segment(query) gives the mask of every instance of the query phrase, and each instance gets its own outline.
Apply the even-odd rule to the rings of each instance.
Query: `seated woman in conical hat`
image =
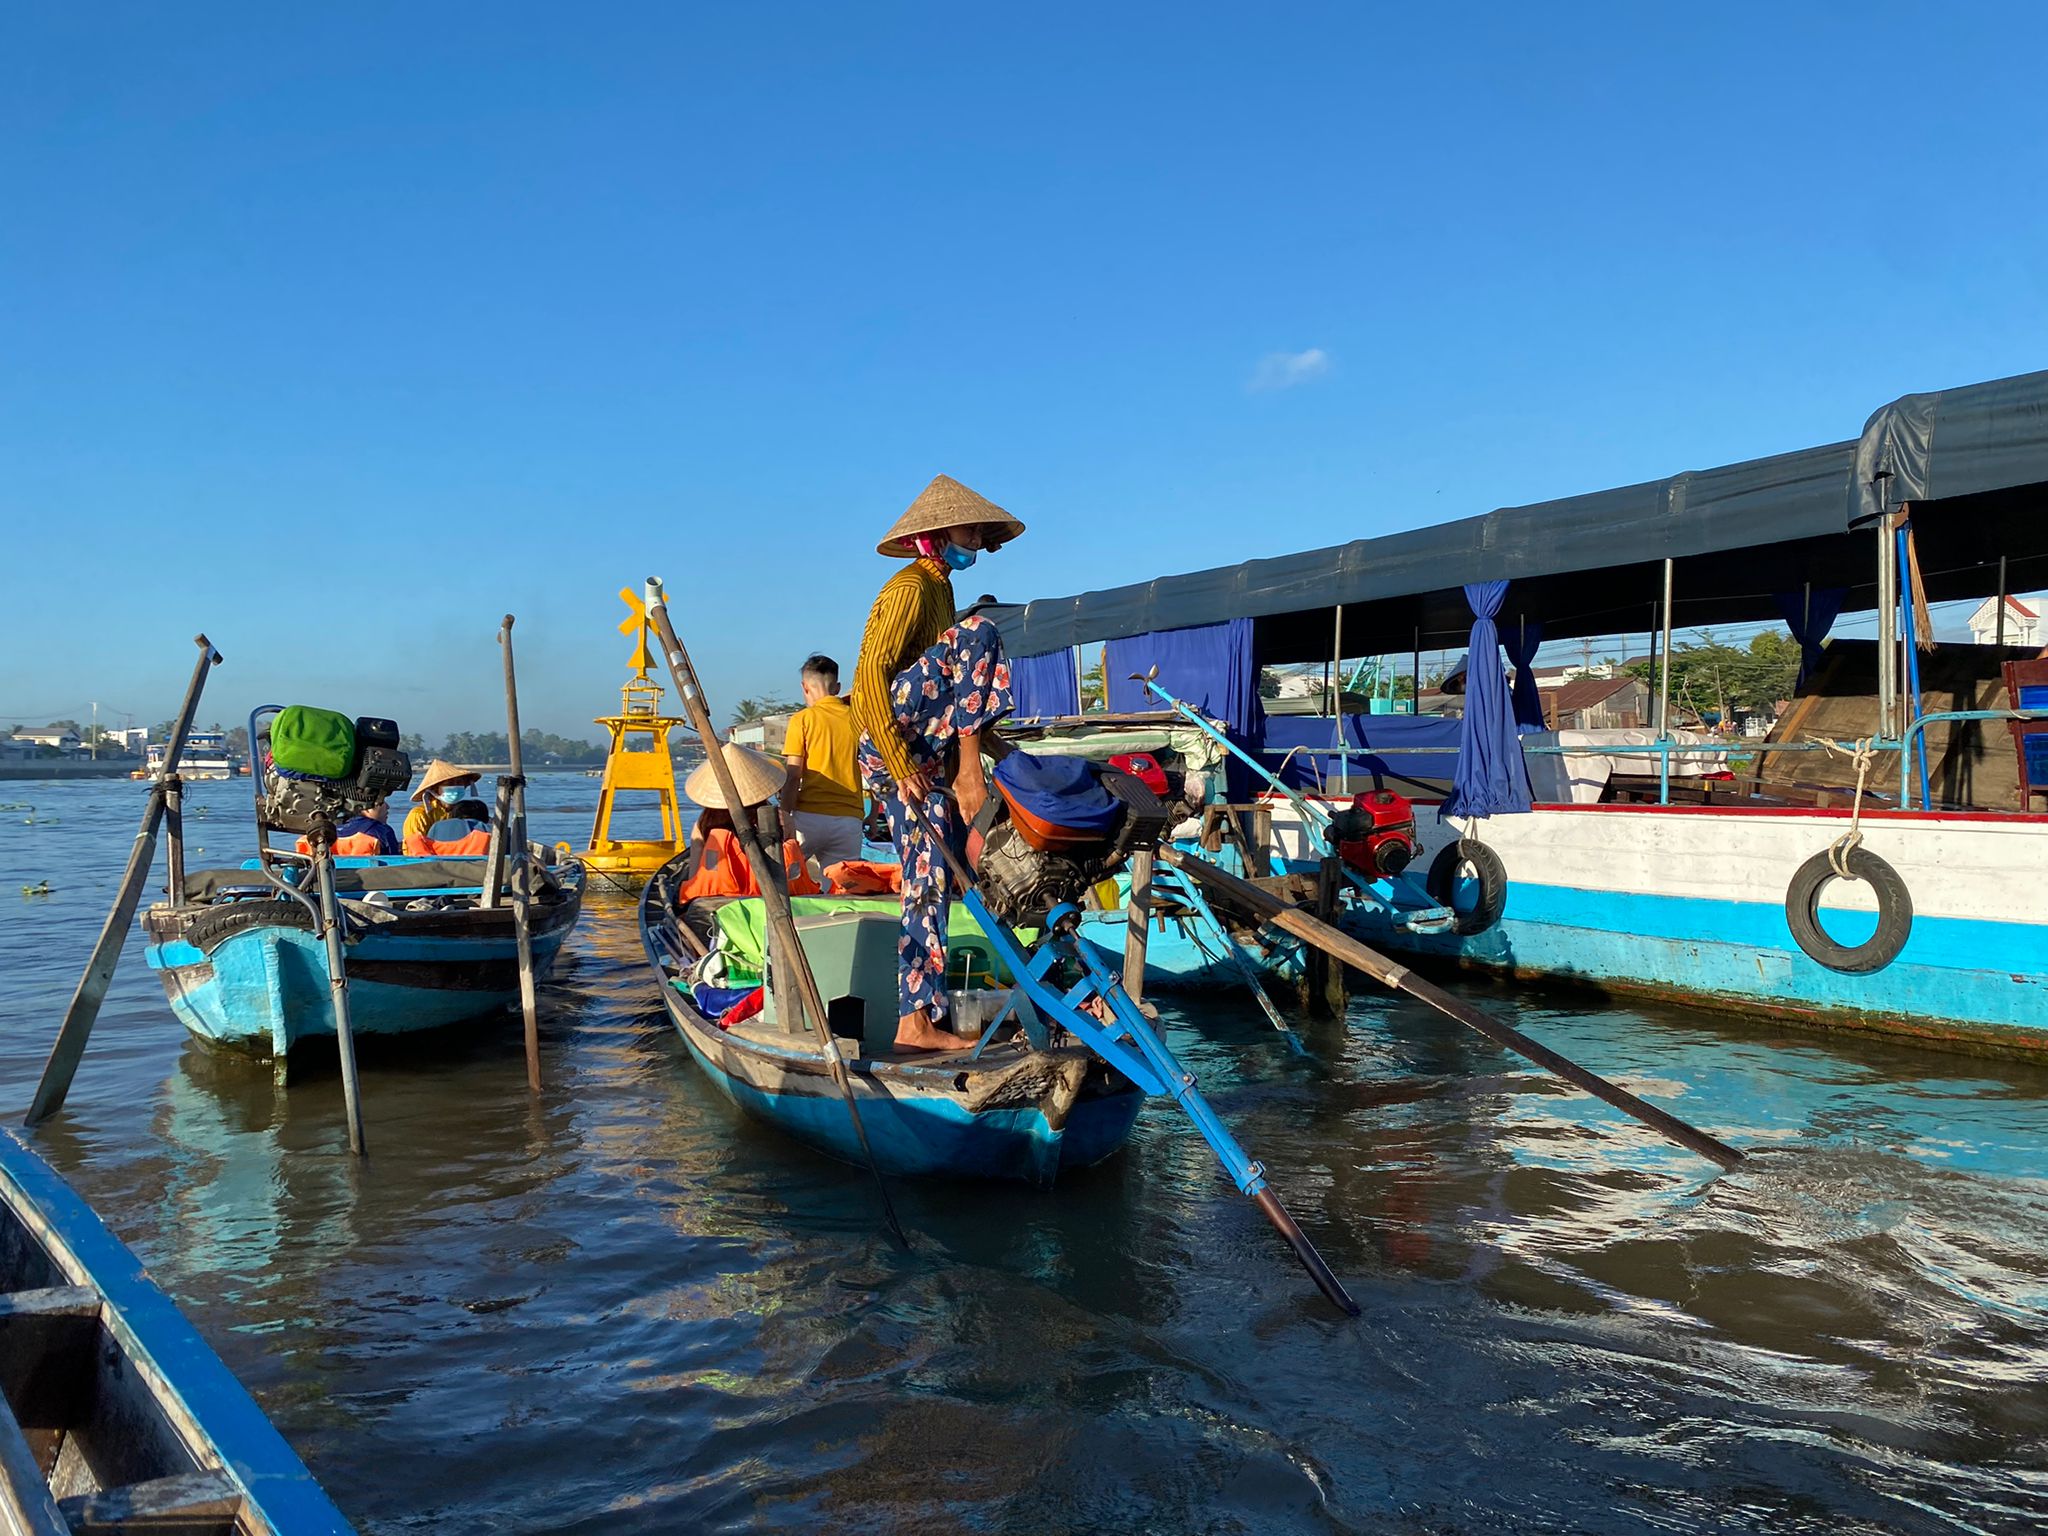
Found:
[[[965,831],[990,794],[981,756],[1001,757],[1008,749],[992,729],[1013,707],[1009,666],[995,626],[979,613],[957,618],[951,576],[1025,531],[1022,522],[957,481],[940,474],[926,487],[877,546],[880,554],[910,562],[884,584],[867,619],[854,676],[851,707],[861,732],[858,759],[865,787],[884,810],[902,866],[902,924],[898,947],[899,1019],[895,1042],[900,1049],[961,1050],[975,1042],[950,1031],[946,974],[949,895],[946,863],[905,805],[917,804],[930,826],[962,851]]]
[[[684,795],[702,809],[690,836],[693,854],[687,878],[676,894],[678,908],[704,897],[749,897],[761,894],[754,871],[734,828],[733,813],[727,809],[715,771],[708,758],[685,779]],[[785,768],[770,757],[729,741],[723,750],[745,814],[768,802],[784,784]],[[765,839],[764,848],[779,847],[791,894],[818,894],[823,888],[810,873],[797,840]]]
[[[430,762],[418,786],[409,797],[416,803],[403,822],[401,842],[405,855],[430,857],[440,851],[428,836],[430,828],[457,813],[455,808],[468,797],[481,778],[480,772],[436,758]]]

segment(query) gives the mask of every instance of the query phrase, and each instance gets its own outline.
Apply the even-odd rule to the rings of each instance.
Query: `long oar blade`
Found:
[[[1515,1029],[1490,1018],[1345,933],[1284,902],[1276,895],[1173,847],[1161,851],[1174,868],[1223,897],[1391,987],[1401,990],[1651,1127],[1670,1140],[1728,1169],[1745,1161],[1743,1153],[1584,1068]]]

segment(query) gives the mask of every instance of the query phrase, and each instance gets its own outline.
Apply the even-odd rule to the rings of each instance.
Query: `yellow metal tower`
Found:
[[[617,628],[637,639],[630,663],[632,674],[623,686],[621,712],[594,720],[610,731],[610,743],[588,849],[579,856],[588,867],[601,872],[652,873],[685,847],[686,837],[668,742],[669,732],[687,722],[660,714],[661,687],[650,676],[649,630],[644,602],[631,589],[621,588],[619,595],[632,612]],[[663,833],[662,840],[620,840],[610,834],[617,791],[652,791],[660,808]]]

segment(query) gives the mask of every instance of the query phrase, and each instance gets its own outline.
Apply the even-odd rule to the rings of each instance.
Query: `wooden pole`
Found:
[[[887,1229],[906,1249],[909,1244],[868,1141],[850,1075],[831,1029],[826,1007],[795,928],[793,914],[755,827],[746,815],[719,736],[692,663],[669,618],[660,581],[650,578],[647,612],[684,708],[699,736],[740,839],[756,875],[769,934],[779,936],[805,1012],[818,1039],[822,1057],[844,1101],[863,1156],[876,1183]]]
[[[31,1128],[56,1112],[63,1104],[103,1002],[136,911],[145,878],[153,861],[158,832],[168,801],[167,781],[173,778],[210,668],[225,660],[203,633],[194,638],[200,653],[165,752],[164,766],[150,794],[116,897],[69,1006],[24,1122]],[[169,897],[175,905],[183,900],[182,890],[173,889]]]
[[[1994,643],[1996,647],[2003,648],[2005,641],[2005,618],[2007,599],[2007,556],[2001,555],[1999,561],[1999,570]]]
[[[541,1088],[536,991],[532,956],[530,912],[533,884],[527,835],[525,785],[512,633],[515,617],[508,613],[503,619],[498,637],[503,650],[508,732],[510,776],[500,782],[508,801],[503,838],[510,861],[513,913],[529,1088],[537,1094]]]
[[[1123,988],[1134,1001],[1141,1001],[1149,938],[1150,902],[1155,857],[1151,848],[1142,848],[1131,857],[1131,889],[1126,911],[1127,925],[1123,972]]]
[[[318,896],[343,1086],[349,1145],[355,1156],[367,1156],[367,1151],[353,1041],[341,912],[333,876],[332,828],[323,818],[310,835],[313,848],[313,870]]]
[[[1165,847],[1160,855],[1174,868],[1232,903],[1393,988],[1398,989],[1511,1050],[1658,1131],[1669,1139],[1728,1169],[1744,1162],[1743,1153],[1581,1067],[1511,1027],[1495,1021],[1355,939],[1263,890],[1176,848]]]

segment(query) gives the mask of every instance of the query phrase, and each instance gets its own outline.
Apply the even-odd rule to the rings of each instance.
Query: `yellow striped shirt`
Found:
[[[900,779],[911,772],[913,763],[896,723],[890,693],[895,677],[955,623],[954,597],[947,568],[940,562],[919,557],[889,579],[883,586],[866,621],[850,697],[856,723],[869,737],[892,774]]]

